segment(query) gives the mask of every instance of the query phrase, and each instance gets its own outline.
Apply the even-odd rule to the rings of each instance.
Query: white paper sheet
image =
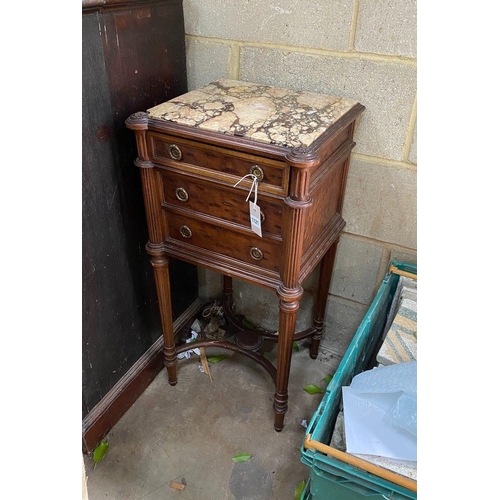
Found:
[[[417,461],[417,406],[416,381],[417,361],[412,362],[380,367],[362,373],[354,377],[350,386],[342,388],[343,395],[346,447],[348,453],[376,455],[402,460]]]

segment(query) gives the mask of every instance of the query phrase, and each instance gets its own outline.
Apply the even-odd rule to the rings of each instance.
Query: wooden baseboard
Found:
[[[82,441],[83,453],[91,453],[138,398],[161,371],[163,367],[163,337],[161,336],[138,360],[106,395],[89,413],[82,421]],[[197,298],[174,323],[174,333],[180,331],[185,325],[197,312],[201,306],[201,302]]]

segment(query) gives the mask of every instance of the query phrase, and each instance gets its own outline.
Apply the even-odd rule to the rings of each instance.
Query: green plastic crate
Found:
[[[400,278],[399,271],[417,275],[416,265],[393,260],[389,269],[395,268],[396,272],[388,272],[384,278],[374,299],[358,328],[332,379],[328,385],[324,395],[305,432],[305,436],[310,435],[311,440],[330,446],[336,420],[341,407],[342,387],[349,385],[353,377],[363,371],[372,368],[375,364],[375,358],[382,341],[382,336],[391,304]],[[399,499],[404,500],[417,498],[416,492],[314,449],[308,449],[301,447],[301,461],[310,468],[309,480],[300,499],[305,500],[356,500],[365,499],[376,500]]]

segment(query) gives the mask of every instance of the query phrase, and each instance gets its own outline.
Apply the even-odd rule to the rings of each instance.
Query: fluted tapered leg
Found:
[[[338,243],[337,239],[330,247],[322,259],[320,267],[319,279],[313,324],[316,331],[313,336],[310,351],[310,356],[312,359],[316,359],[318,355],[319,347],[323,332],[323,326],[326,307],[331,280],[335,259]]]
[[[278,354],[277,367],[277,371],[274,402],[275,420],[274,426],[276,431],[281,431],[284,426],[284,418],[288,408],[288,385],[294,336],[297,312],[299,308],[299,302],[303,292],[303,288],[299,286],[294,289],[285,289],[281,286],[278,291],[278,295],[280,299],[279,304]]]
[[[168,373],[169,384],[173,386],[177,384],[177,378],[176,371],[177,363],[172,316],[172,311],[170,293],[169,264],[169,259],[163,255],[151,257],[151,262],[154,270],[154,274],[159,303],[159,307],[162,325],[162,329],[164,341],[164,346],[163,350],[164,356],[164,363]]]

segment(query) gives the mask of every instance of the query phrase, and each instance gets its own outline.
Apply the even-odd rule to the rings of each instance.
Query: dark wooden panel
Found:
[[[83,417],[93,408],[162,334],[152,269],[145,248],[148,237],[139,171],[132,163],[136,156],[134,134],[125,128],[124,121],[130,113],[146,108],[187,91],[186,81],[182,1],[142,2],[136,1],[125,5],[115,2],[117,8],[82,12],[82,81],[83,85],[82,118],[82,216],[82,270],[83,312],[82,329]],[[195,267],[173,259],[170,266],[172,278],[174,320],[197,298],[197,276]]]
[[[86,416],[83,420],[82,439],[82,451],[87,454],[93,450],[137,399],[160,372],[164,366],[163,361],[163,338],[158,338],[156,342],[147,350],[131,368],[106,395]],[[189,332],[192,321],[202,304],[197,300],[179,316],[174,324],[174,331],[181,337],[184,332]]]

